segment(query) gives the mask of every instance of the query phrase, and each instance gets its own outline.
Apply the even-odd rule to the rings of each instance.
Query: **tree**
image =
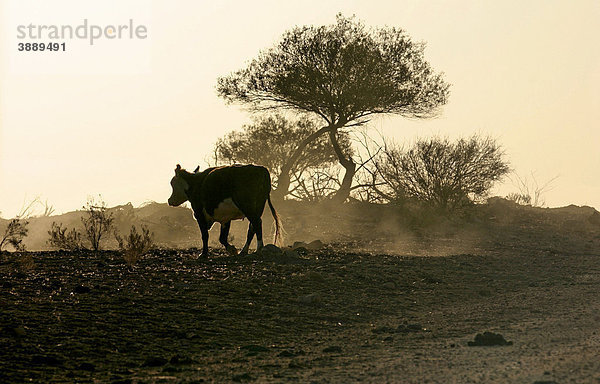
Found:
[[[389,190],[387,194],[393,200],[402,200],[408,197],[416,198],[434,207],[450,211],[484,197],[496,181],[510,171],[500,146],[492,138],[481,138],[475,135],[468,139],[460,139],[455,144],[446,139],[435,138],[427,140],[419,140],[413,147],[406,151],[394,146],[389,145],[383,150],[382,159],[376,161],[378,171],[385,181]]]
[[[290,154],[296,149],[297,143],[303,140],[317,129],[315,121],[306,117],[291,121],[278,114],[255,118],[253,124],[243,126],[242,131],[233,131],[218,140],[214,149],[215,164],[252,163],[262,165],[268,168],[273,175],[273,184],[278,185],[278,176]],[[298,159],[290,169],[291,179],[290,195],[305,200],[317,200],[323,198],[333,185],[336,178],[335,170],[331,169],[337,161],[336,154],[325,137],[319,137],[307,145]],[[352,147],[349,136],[344,132],[340,132],[339,143],[345,153],[352,154]]]
[[[446,103],[450,86],[443,81],[442,74],[435,74],[424,58],[424,44],[412,42],[406,33],[400,29],[387,27],[374,29],[369,29],[352,18],[346,18],[339,14],[336,24],[318,27],[312,26],[297,27],[285,33],[280,43],[274,47],[261,53],[244,69],[218,79],[217,92],[228,102],[242,103],[254,111],[285,109],[313,113],[324,121],[325,125],[302,140],[282,167],[278,178],[279,184],[275,194],[281,196],[287,194],[290,182],[290,172],[307,145],[326,133],[340,163],[345,169],[345,174],[336,197],[337,201],[344,201],[348,196],[357,166],[350,155],[344,151],[339,142],[339,129],[364,124],[372,115],[389,113],[414,118],[424,118],[436,115],[438,107]]]

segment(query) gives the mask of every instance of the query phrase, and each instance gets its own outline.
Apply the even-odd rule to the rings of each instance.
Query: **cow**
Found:
[[[270,196],[271,186],[271,180],[269,172],[265,167],[253,165],[236,165],[216,167],[212,167],[200,172],[198,167],[192,174],[177,164],[175,174],[170,183],[172,187],[172,193],[168,200],[169,206],[178,206],[189,200],[201,232],[203,245],[202,256],[208,256],[208,246],[209,230],[215,222],[219,222],[221,226],[219,241],[232,256],[237,254],[236,248],[228,242],[228,236],[232,220],[248,218],[249,224],[246,242],[239,255],[246,255],[252,240],[255,234],[257,241],[257,251],[261,250],[263,246],[261,217],[267,201],[275,223],[275,232],[274,243],[278,243],[281,233],[280,219],[271,202]]]

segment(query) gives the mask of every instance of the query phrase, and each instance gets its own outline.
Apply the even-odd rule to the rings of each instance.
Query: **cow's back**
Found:
[[[269,195],[271,187],[269,171],[264,167],[253,165],[233,165],[229,166],[219,167],[212,170],[207,174],[202,183],[202,196],[203,204],[209,211],[213,209],[221,202],[230,197],[238,206],[244,210],[251,210],[260,209],[261,213],[265,202]]]

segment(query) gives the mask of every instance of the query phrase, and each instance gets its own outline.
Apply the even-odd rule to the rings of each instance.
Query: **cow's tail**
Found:
[[[275,229],[275,233],[273,243],[276,245],[280,246],[283,242],[283,233],[284,231],[281,223],[281,219],[279,215],[277,213],[271,202],[270,195],[267,200],[271,212],[274,219]]]

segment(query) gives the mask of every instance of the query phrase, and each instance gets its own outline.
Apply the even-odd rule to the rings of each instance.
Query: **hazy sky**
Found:
[[[396,117],[377,119],[372,125],[400,143],[435,134],[457,137],[475,133],[490,134],[502,143],[515,171],[524,176],[534,173],[541,184],[558,175],[545,199],[549,206],[590,205],[600,208],[600,2],[596,0],[424,1],[285,1],[83,1],[1,0],[0,11],[2,30],[0,62],[0,208],[3,218],[14,215],[25,200],[40,196],[61,212],[81,208],[88,195],[101,194],[109,205],[131,202],[136,205],[148,200],[165,202],[170,193],[169,181],[176,163],[191,169],[205,161],[216,139],[250,121],[249,115],[236,105],[227,105],[215,95],[216,78],[241,68],[261,50],[273,46],[284,31],[296,25],[332,24],[337,12],[355,16],[369,26],[386,25],[404,28],[414,40],[427,42],[426,56],[436,70],[444,72],[452,93],[439,119],[412,121]],[[147,26],[147,39],[98,40],[92,47],[87,41],[49,40],[67,43],[67,52],[18,52],[17,25],[82,24],[84,19],[103,26],[133,22]],[[509,180],[495,191],[504,195],[517,189]]]

